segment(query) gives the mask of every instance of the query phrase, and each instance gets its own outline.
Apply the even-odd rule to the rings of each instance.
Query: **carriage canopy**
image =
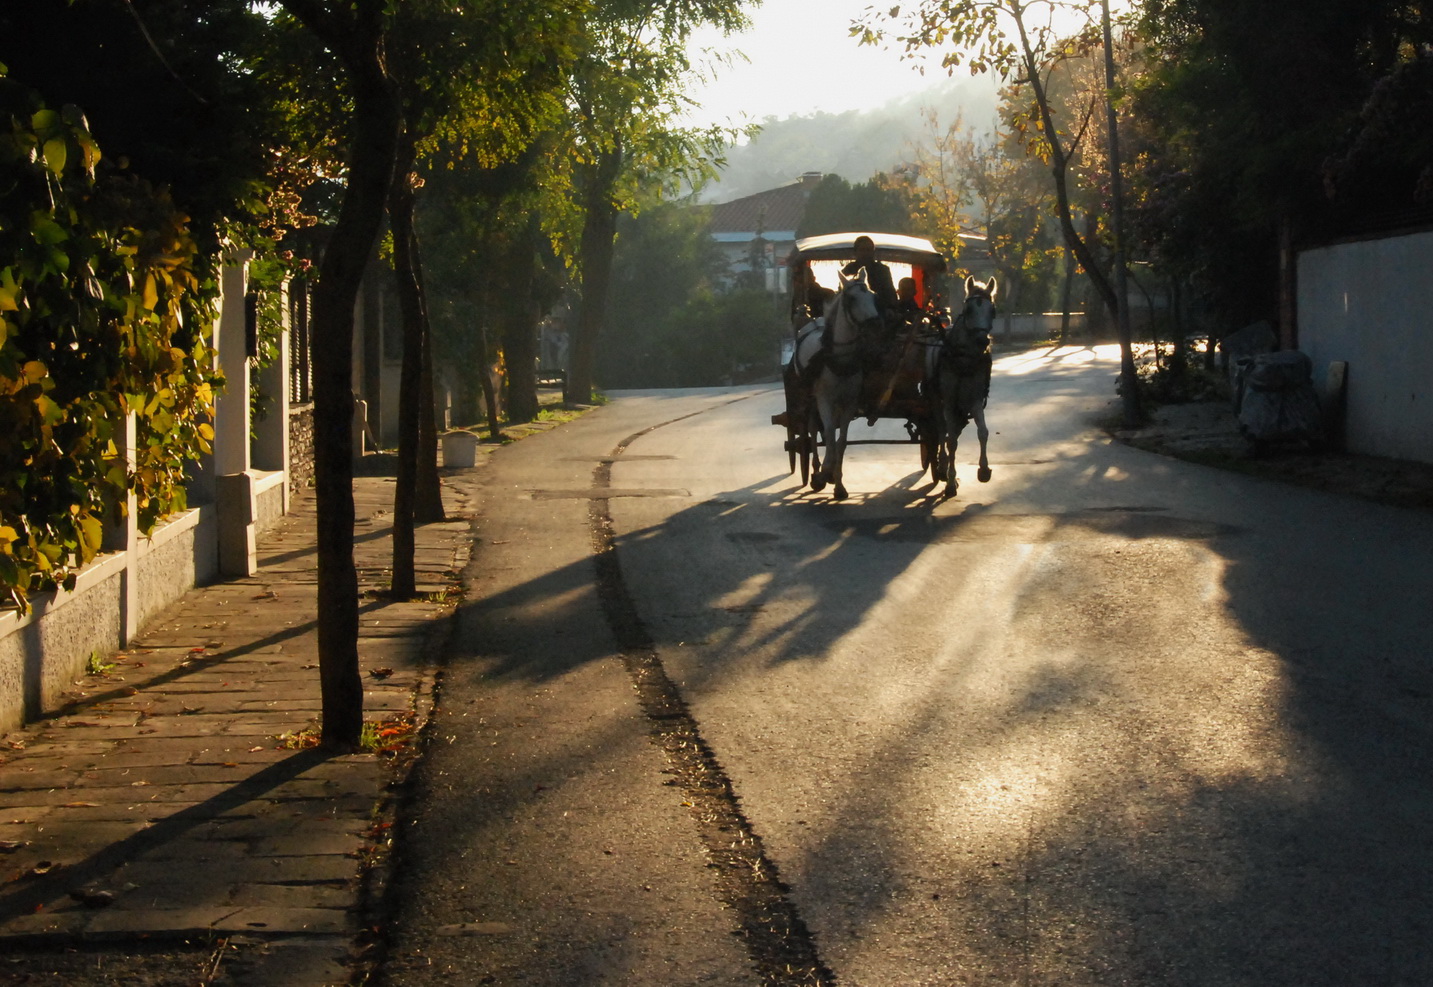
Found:
[[[854,241],[862,235],[869,236],[874,243],[876,258],[887,263],[902,263],[934,273],[946,271],[946,259],[928,239],[896,234],[852,232],[820,235],[797,240],[791,257],[796,262],[817,260],[850,261],[855,255]]]
[[[910,276],[916,281],[918,302],[923,308],[931,299],[932,292],[938,291],[936,280],[947,268],[946,259],[928,239],[898,234],[854,231],[808,237],[797,240],[787,262],[791,271],[808,270],[821,285],[832,289],[839,288],[838,271],[855,257],[855,240],[862,235],[870,237],[874,245],[876,259],[888,265],[895,280]]]

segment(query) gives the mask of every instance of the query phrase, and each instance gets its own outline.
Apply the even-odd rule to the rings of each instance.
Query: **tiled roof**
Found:
[[[777,231],[795,231],[800,225],[811,189],[811,183],[798,182],[730,201],[712,207],[711,233],[751,233]]]

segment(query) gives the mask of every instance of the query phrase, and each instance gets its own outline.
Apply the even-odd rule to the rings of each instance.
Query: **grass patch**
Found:
[[[86,673],[93,676],[104,676],[110,674],[120,663],[108,660],[107,656],[95,649],[88,656],[86,660]]]
[[[535,417],[534,421],[543,422],[564,423],[575,419],[584,414],[586,409],[574,408],[564,405],[542,407]]]

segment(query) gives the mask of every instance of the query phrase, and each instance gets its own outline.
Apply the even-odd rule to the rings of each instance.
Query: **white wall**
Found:
[[[1298,262],[1298,346],[1313,359],[1315,383],[1322,386],[1331,361],[1348,363],[1346,442],[1352,452],[1433,463],[1433,231],[1346,243],[1300,252]]]

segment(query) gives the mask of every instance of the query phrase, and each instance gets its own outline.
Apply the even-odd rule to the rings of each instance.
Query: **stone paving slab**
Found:
[[[346,983],[355,937],[363,925],[367,868],[383,861],[389,830],[383,820],[394,770],[391,761],[375,754],[332,756],[314,749],[285,749],[289,738],[313,734],[319,714],[313,502],[309,498],[260,541],[261,571],[254,577],[197,589],[153,619],[130,648],[113,654],[110,672],[77,682],[64,708],[0,740],[0,952],[91,942],[174,941],[196,936],[227,943],[222,982],[271,986]],[[383,599],[391,553],[391,478],[357,477],[355,560],[361,577],[360,659],[365,689],[365,718],[373,722],[420,721],[431,705],[433,673],[470,540],[467,520],[422,526],[417,530],[420,598],[402,604]],[[471,508],[450,486],[445,505],[456,518],[471,516]]]

